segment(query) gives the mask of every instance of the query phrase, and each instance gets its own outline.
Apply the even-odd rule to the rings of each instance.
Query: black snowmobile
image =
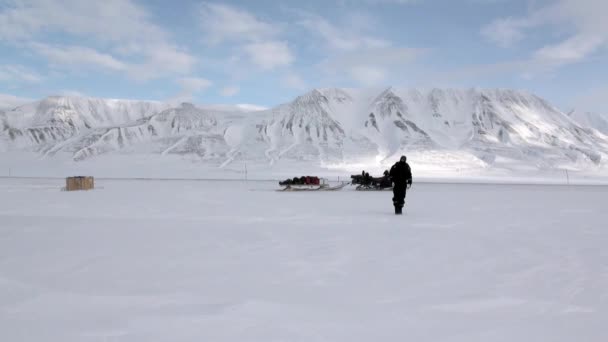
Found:
[[[356,190],[362,191],[367,190],[367,191],[371,190],[375,191],[390,190],[392,189],[392,182],[389,175],[388,171],[385,171],[383,177],[372,177],[364,171],[359,175],[351,175],[351,185],[357,185]]]

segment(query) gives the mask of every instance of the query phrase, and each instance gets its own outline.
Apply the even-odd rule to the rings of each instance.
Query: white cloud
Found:
[[[560,42],[546,45],[537,50],[533,55],[539,60],[553,63],[557,66],[579,62],[600,51],[608,46],[608,23],[605,19],[605,13],[608,13],[608,1],[596,0],[559,0],[553,5],[539,10],[540,16],[544,25],[555,25],[569,27],[572,33],[569,37]]]
[[[492,4],[503,3],[509,0],[466,0],[470,3],[477,4]]]
[[[171,38],[167,32],[153,22],[148,13],[142,6],[131,0],[83,1],[79,0],[21,0],[14,1],[0,9],[0,40],[11,43],[19,48],[31,48],[54,63],[88,65],[118,71],[127,71],[126,74],[139,79],[145,79],[189,72],[195,61],[193,57],[170,42]],[[43,40],[43,35],[56,32],[66,34],[69,51],[63,52],[56,47],[35,42]],[[136,62],[126,63],[113,54],[117,54]]]
[[[257,18],[252,14],[244,10],[229,5],[209,3],[204,3],[201,7],[201,26],[205,34],[208,41],[212,43],[219,43],[225,41],[262,41],[278,35],[279,31],[276,25],[262,21]]]
[[[389,41],[363,34],[354,30],[352,26],[347,30],[337,26],[331,23],[322,17],[307,12],[299,11],[302,19],[299,23],[312,33],[323,39],[328,48],[341,51],[351,51],[368,48],[377,48],[386,47],[392,45]],[[363,25],[364,27],[369,25]]]
[[[286,42],[280,41],[265,41],[267,42],[252,43],[246,44],[243,48],[245,52],[250,58],[253,63],[263,69],[267,70],[290,65],[293,61],[294,57],[289,48]]]
[[[408,4],[420,2],[422,0],[365,0],[372,3],[387,3],[404,4]]]
[[[608,118],[608,86],[604,86],[588,89],[586,89],[573,99],[573,103],[571,105],[576,109],[582,111],[589,111],[604,115]]]
[[[289,73],[283,77],[282,82],[283,85],[289,88],[300,90],[304,90],[307,86],[305,81],[301,78],[301,76],[294,72]]]
[[[32,99],[14,96],[15,95],[5,94],[1,94],[0,92],[0,110],[2,110],[11,109],[19,106],[33,101]]]
[[[373,29],[378,26],[375,19],[367,14],[357,13],[345,13],[342,21],[332,22],[318,15],[303,11],[294,12],[301,18],[298,23],[314,36],[321,39],[326,56],[319,66],[325,75],[341,79],[346,76],[357,83],[365,86],[385,82],[390,74],[412,62],[424,51],[420,49],[408,48],[397,46],[391,41],[378,37],[372,33]]]
[[[0,81],[4,82],[21,83],[37,83],[42,81],[42,77],[35,72],[28,69],[22,66],[18,65],[0,65]]]
[[[84,1],[77,0],[21,0],[5,7],[0,14],[0,38],[7,40],[14,40],[31,38],[40,32],[58,31],[85,37],[94,36],[98,40],[120,42],[124,41],[143,40],[147,41],[167,38],[165,32],[157,26],[151,23],[148,13],[141,7],[129,0]]]
[[[252,104],[243,103],[245,104],[211,104],[199,105],[200,108],[211,110],[228,111],[232,112],[236,111],[243,112],[247,112],[260,111],[269,109],[269,107]]]
[[[334,66],[338,66],[338,64],[346,65],[369,64],[388,65],[386,66],[410,63],[428,51],[429,50],[415,48],[393,47],[385,47],[383,48],[376,48],[363,50],[356,53],[351,53],[337,54],[335,59]]]
[[[243,52],[250,62],[263,70],[269,70],[279,67],[290,65],[295,58],[293,53],[285,41],[278,40],[278,36],[282,33],[281,25],[275,22],[269,22],[259,19],[255,15],[240,8],[228,5],[220,4],[204,3],[201,8],[201,26],[207,42],[211,44],[228,43],[237,44],[237,51]],[[238,58],[238,56],[233,56],[227,60]]]
[[[414,4],[420,2],[424,0],[340,0],[340,2],[344,5],[371,4],[369,5],[388,4],[395,4],[399,5],[410,4]]]
[[[327,59],[320,64],[320,68],[326,74],[341,78],[346,75],[359,84],[364,86],[377,85],[388,80],[389,76],[393,76],[428,51],[422,49],[391,47],[386,48],[368,49],[356,52],[347,52],[335,55]]]
[[[556,0],[545,6],[532,11],[526,15],[519,18],[500,18],[481,30],[482,35],[501,46],[509,46],[524,39],[528,31],[533,28],[544,27],[555,27],[569,32],[568,37],[557,43],[548,43],[533,52],[528,64],[540,71],[550,70],[560,66],[582,61],[590,56],[599,52],[608,45],[608,23],[605,19],[605,13],[608,13],[608,1],[598,0]],[[534,73],[533,69],[528,74]]]
[[[178,94],[165,101],[176,105],[183,102],[192,102],[195,94],[199,92],[203,91],[212,86],[213,82],[204,78],[196,77],[186,77],[178,79],[175,81],[181,88]]]
[[[38,43],[33,43],[31,46],[32,50],[45,57],[52,63],[64,65],[72,68],[75,65],[89,65],[112,70],[123,70],[127,68],[126,64],[116,59],[110,55],[101,53],[91,48],[76,46],[54,46]]]
[[[542,9],[546,14],[547,18],[556,24],[569,24],[574,26],[578,31],[587,33],[608,34],[608,23],[605,19],[608,8],[608,2],[601,0],[557,0],[554,5]]]
[[[534,57],[535,59],[549,63],[562,64],[574,63],[582,60],[587,56],[598,49],[602,45],[605,43],[605,39],[600,36],[584,35],[577,35],[555,45],[548,45],[541,48],[534,53]]]
[[[177,80],[176,82],[186,91],[195,92],[200,91],[206,89],[212,85],[212,82],[208,80],[203,78],[193,77],[186,77]]]
[[[193,67],[196,62],[195,58],[184,52],[169,44],[162,43],[153,48],[145,49],[144,47],[140,52],[146,56],[142,63],[129,63],[120,60],[109,54],[100,52],[91,48],[80,46],[58,46],[39,43],[31,43],[29,46],[31,50],[46,58],[50,64],[67,69],[73,70],[79,66],[86,67],[94,67],[114,71],[125,71],[127,75],[134,79],[141,80],[147,80],[166,76],[187,74]]]
[[[249,112],[266,110],[270,108],[263,106],[252,104],[236,104],[238,105],[234,105],[241,110]]]
[[[522,40],[525,36],[524,29],[532,25],[528,20],[511,18],[504,18],[498,19],[482,29],[481,34],[490,41],[502,47],[509,47]]]
[[[220,94],[225,97],[231,97],[239,93],[240,89],[238,86],[229,86],[221,89]]]
[[[193,56],[186,52],[180,50],[176,47],[168,43],[163,43],[142,51],[147,58],[140,64],[134,64],[130,66],[129,74],[135,79],[144,80],[167,76],[188,74],[193,68],[197,61]]]
[[[85,93],[81,91],[77,90],[69,89],[65,89],[56,93],[56,95],[60,96],[75,97],[90,97]]]
[[[370,86],[382,84],[386,79],[387,75],[387,71],[383,68],[372,66],[357,65],[351,68],[349,71],[353,79],[365,86]]]

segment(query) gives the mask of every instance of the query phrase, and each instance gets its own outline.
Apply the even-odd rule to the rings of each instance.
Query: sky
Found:
[[[0,0],[0,103],[18,103],[53,95],[81,95],[97,97],[219,104],[252,104],[269,107],[286,102],[311,89],[332,87],[511,88],[533,92],[565,111],[573,109],[608,113],[608,19],[608,0],[308,0],[304,1],[246,0],[222,1],[116,0],[94,1],[72,0]]]

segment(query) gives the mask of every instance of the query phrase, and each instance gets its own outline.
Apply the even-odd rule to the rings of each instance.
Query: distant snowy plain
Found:
[[[608,214],[606,210],[607,187],[598,186],[428,184],[416,183],[407,195],[405,216],[392,215],[391,192],[358,192],[349,187],[337,192],[280,193],[276,182],[97,180],[97,190],[85,192],[61,192],[62,179],[0,179],[0,341],[146,341],[485,341],[607,341],[606,320],[608,313]]]

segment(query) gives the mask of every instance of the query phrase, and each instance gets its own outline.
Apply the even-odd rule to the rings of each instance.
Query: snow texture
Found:
[[[276,193],[276,182],[111,181],[98,179],[96,190],[85,192],[61,192],[62,180],[0,180],[0,341],[143,341],[447,341],[454,342],[569,341],[606,342],[605,324],[608,313],[608,214],[605,209],[606,187],[415,184],[407,196],[405,216],[392,215],[391,192],[357,192],[352,189],[325,193]]]

